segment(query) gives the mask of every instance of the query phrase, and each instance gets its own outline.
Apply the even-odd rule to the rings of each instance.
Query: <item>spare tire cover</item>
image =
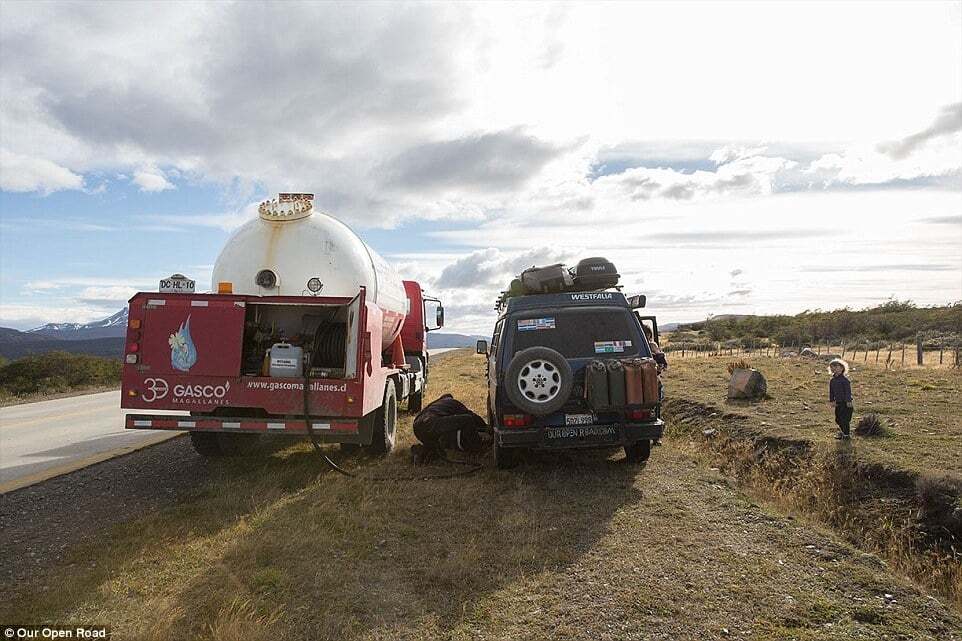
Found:
[[[504,383],[508,398],[519,409],[532,415],[541,416],[552,413],[562,408],[569,398],[573,384],[573,373],[567,361],[559,352],[549,348],[537,346],[525,349],[516,354],[507,367]]]

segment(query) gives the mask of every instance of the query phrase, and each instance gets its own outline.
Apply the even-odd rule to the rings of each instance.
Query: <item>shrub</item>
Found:
[[[122,363],[118,360],[80,354],[73,354],[62,352],[50,352],[48,353],[28,356],[0,366],[0,392],[7,395],[20,396],[39,393],[56,393],[84,387],[119,385]]]
[[[877,414],[871,413],[863,416],[858,422],[855,428],[855,433],[860,436],[871,437],[875,437],[886,436],[890,434],[890,430],[884,423],[882,419]]]
[[[728,363],[727,368],[728,373],[731,374],[737,369],[751,369],[751,364],[747,360],[743,359],[739,359]]]

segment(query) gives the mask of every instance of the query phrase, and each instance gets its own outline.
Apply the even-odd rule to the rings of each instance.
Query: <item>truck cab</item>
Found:
[[[488,396],[488,417],[493,435],[495,460],[498,467],[511,467],[518,449],[603,448],[622,446],[630,462],[642,462],[648,459],[652,442],[661,438],[664,426],[660,413],[660,387],[655,399],[631,388],[642,380],[624,373],[637,365],[653,372],[652,352],[641,327],[641,319],[620,291],[543,293],[508,298],[504,303],[489,344],[479,340],[478,352],[487,356]],[[612,386],[609,395],[597,391],[602,384]]]

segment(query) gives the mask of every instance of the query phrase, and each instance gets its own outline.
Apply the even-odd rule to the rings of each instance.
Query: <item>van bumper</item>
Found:
[[[538,449],[596,448],[628,446],[643,440],[657,440],[663,437],[664,422],[659,419],[648,423],[592,425],[564,427],[542,426],[531,428],[507,428],[499,426],[494,426],[494,436],[501,447],[516,447]],[[609,428],[613,428],[614,433],[610,433]]]

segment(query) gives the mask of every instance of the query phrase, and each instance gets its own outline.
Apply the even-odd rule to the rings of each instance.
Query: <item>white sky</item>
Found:
[[[668,322],[730,311],[744,313],[871,305],[892,296],[929,305],[962,298],[962,2],[869,3],[311,4],[4,4],[0,34],[0,178],[4,249],[0,323],[20,327],[47,320],[89,320],[110,314],[162,262],[148,262],[143,248],[178,244],[185,227],[208,231],[178,258],[181,264],[210,266],[227,232],[250,214],[250,202],[281,189],[316,191],[321,206],[363,230],[401,225],[395,238],[377,247],[448,300],[453,331],[487,332],[492,319],[486,310],[512,273],[527,262],[607,254]],[[21,250],[26,218],[47,231],[37,250],[91,265],[86,272],[58,273],[62,260],[35,261]],[[123,201],[127,239],[114,258],[104,258],[102,207]],[[100,288],[37,286],[70,280]]]

